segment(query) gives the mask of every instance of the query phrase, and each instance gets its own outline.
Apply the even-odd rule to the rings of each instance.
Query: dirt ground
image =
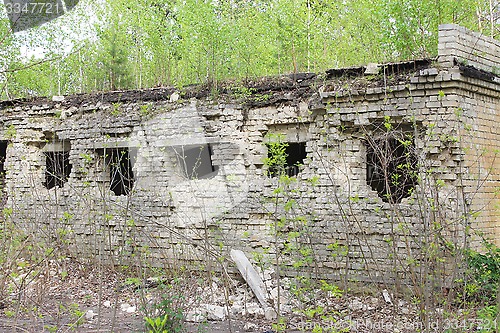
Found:
[[[168,299],[168,309],[181,309],[184,315],[203,306],[218,304],[218,310],[223,309],[224,291],[231,289],[227,302],[234,305],[220,320],[213,320],[207,315],[206,319],[199,323],[190,322],[181,324],[185,333],[270,333],[277,330],[275,321],[265,320],[263,311],[252,313],[248,305],[246,315],[233,314],[234,306],[244,297],[248,297],[248,304],[255,303],[254,307],[259,308],[243,281],[231,280],[232,287],[225,289],[216,285],[222,281],[215,278],[207,285],[205,277],[195,276],[190,273],[173,280],[144,279],[130,278],[132,272],[122,272],[63,260],[52,262],[42,269],[36,270],[28,265],[17,275],[2,274],[10,278],[4,280],[0,293],[0,332],[61,333],[71,332],[92,333],[103,332],[126,333],[148,333],[144,319],[146,315],[153,317],[160,301]],[[421,331],[417,306],[404,300],[394,298],[385,290],[381,292],[365,292],[361,295],[326,297],[322,296],[304,301],[309,303],[299,311],[302,305],[298,303],[291,303],[290,310],[284,317],[288,325],[283,331],[288,333],[311,332],[318,323],[322,327],[315,332],[340,332],[401,333]],[[461,332],[476,332],[479,326],[492,323],[480,322],[473,317],[463,317],[432,322],[432,331],[443,332],[457,323],[468,326]]]
[[[0,332],[77,332],[88,333],[97,332],[132,333],[148,332],[145,325],[145,306],[158,295],[163,292],[153,285],[142,290],[137,280],[115,270],[98,268],[72,262],[63,263],[55,262],[36,274],[27,267],[26,272],[7,281],[0,299]],[[202,323],[185,323],[186,332],[252,332],[250,331],[263,332],[270,329],[270,325],[264,325],[260,319],[248,320],[232,318],[221,321],[206,321]],[[197,279],[187,283],[188,287],[179,284],[175,293],[185,293],[189,298],[193,293],[193,286],[202,279]],[[243,328],[249,321],[253,329]],[[175,304],[182,308],[184,304]]]
[[[102,313],[100,320],[86,320],[81,324],[77,326],[71,326],[71,321],[66,318],[60,318],[59,322],[52,318],[28,317],[20,318],[5,318],[4,314],[0,320],[0,332],[4,333],[19,332],[28,332],[32,333],[45,332],[68,332],[91,333],[105,332],[124,333],[139,333],[148,332],[145,326],[142,316],[138,313],[130,315],[130,314],[117,313],[113,324],[113,311],[109,309],[105,309]],[[209,321],[202,323],[185,323],[185,333],[230,333],[257,332],[262,333],[267,332],[271,332],[271,325],[257,320],[246,321],[242,319],[235,318],[231,320],[217,321]],[[244,327],[250,323],[250,328]]]
[[[114,329],[109,320],[105,319],[101,321],[100,325],[89,322],[85,323],[78,327],[72,328],[68,326],[63,326],[54,332],[68,332],[91,333],[105,332],[126,333],[138,333],[147,332],[142,319],[138,316],[130,316],[126,318],[121,318],[115,324]],[[185,332],[190,333],[221,333],[230,332],[234,333],[253,332],[263,333],[270,330],[269,325],[265,325],[252,329],[245,329],[245,321],[235,319],[231,321],[226,320],[221,322],[210,322],[199,324],[187,323]],[[50,332],[46,327],[51,324],[50,320],[44,323],[40,320],[28,321],[30,320],[22,320],[16,321],[3,318],[0,321],[0,332],[31,332],[35,333],[40,332]]]

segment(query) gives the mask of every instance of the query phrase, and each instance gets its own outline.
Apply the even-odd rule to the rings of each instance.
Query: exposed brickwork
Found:
[[[468,64],[487,71],[499,73],[500,69],[500,42],[478,33],[470,31],[463,27],[453,24],[447,24],[439,26],[439,41],[438,50],[439,60],[443,65],[448,66],[453,65],[454,60],[463,61]]]
[[[157,264],[174,259],[190,260],[204,265],[212,264],[213,254],[226,254],[230,248],[242,249],[248,254],[268,248],[273,252],[273,225],[279,216],[288,216],[289,232],[300,231],[299,242],[312,250],[313,263],[306,264],[323,277],[338,278],[347,274],[355,278],[387,281],[405,271],[404,262],[410,255],[416,258],[429,229],[439,223],[444,235],[460,243],[467,223],[499,242],[500,237],[499,164],[496,154],[500,148],[499,84],[464,75],[452,58],[470,59],[470,64],[490,72],[498,63],[499,43],[447,24],[440,29],[440,57],[435,66],[388,75],[383,65],[377,77],[342,78],[303,84],[292,83],[287,87],[250,97],[220,96],[216,100],[187,94],[177,101],[171,100],[173,89],[146,94],[140,92],[106,94],[101,98],[69,97],[63,102],[43,101],[4,103],[1,118],[4,124],[0,139],[8,141],[5,166],[8,198],[7,206],[12,208],[12,219],[46,236],[68,239],[72,247],[83,254],[108,257],[118,262],[124,258],[132,261],[147,253],[158,258]],[[407,140],[417,156],[419,184],[411,196],[394,205],[385,202],[367,182],[367,144],[392,132],[400,139]],[[307,157],[295,181],[289,184],[287,192],[297,204],[288,210],[271,202],[279,179],[266,176],[264,160],[267,156],[266,137],[270,133],[283,133],[289,142],[306,142]],[[118,196],[109,190],[110,170],[99,156],[116,148],[128,148],[134,179],[133,194]],[[46,164],[44,152],[56,149],[59,141],[70,142],[71,175],[65,185],[48,190],[43,186]],[[182,147],[201,147],[209,144],[215,173],[206,178],[188,179],[183,169]],[[464,208],[481,211],[472,219],[462,219]],[[468,57],[479,42],[487,55]],[[371,276],[366,276],[366,268],[371,268]]]

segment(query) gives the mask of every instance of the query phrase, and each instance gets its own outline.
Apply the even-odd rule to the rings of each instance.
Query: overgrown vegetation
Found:
[[[493,244],[485,242],[484,250],[481,253],[471,249],[466,250],[467,274],[468,282],[464,291],[464,295],[467,300],[475,301],[486,306],[495,306],[497,305],[496,301],[500,291],[500,249]]]
[[[155,333],[159,332],[178,333],[182,332],[185,318],[185,314],[184,311],[188,309],[190,300],[187,300],[185,295],[186,289],[182,284],[187,282],[175,277],[171,284],[166,285],[161,283],[157,291],[159,295],[153,298],[153,302],[149,302],[149,310],[146,306],[145,311],[148,315],[144,318],[147,324],[147,328],[152,332]]]
[[[2,97],[20,97],[28,95],[55,95],[128,88],[142,88],[163,85],[181,86],[196,83],[208,84],[216,89],[220,80],[230,78],[248,78],[294,72],[321,72],[328,68],[433,56],[437,53],[437,26],[444,23],[456,23],[494,37],[498,36],[498,2],[487,0],[462,0],[347,1],[339,2],[311,0],[233,1],[177,0],[106,1],[82,0],[73,10],[62,18],[28,32],[12,36],[6,31],[2,36],[2,62],[5,66]],[[37,54],[41,49],[46,55],[41,62]],[[27,54],[29,59],[19,53],[20,44]],[[94,21],[100,23],[95,26],[90,25]]]
[[[300,174],[310,160],[288,164],[287,142],[284,135],[268,136],[265,143],[269,154],[263,161],[267,186],[255,202],[264,212],[270,242],[254,253],[254,262],[264,271],[272,269],[275,286],[272,305],[279,316],[273,324],[274,331],[287,331],[292,315],[313,327],[313,332],[347,332],[352,318],[330,301],[368,293],[359,286],[371,282],[371,294],[386,297],[395,309],[401,301],[413,304],[421,331],[430,331],[436,323],[448,323],[435,329],[442,332],[498,332],[500,268],[500,249],[485,241],[483,250],[472,249],[470,240],[481,237],[471,226],[477,213],[468,210],[461,185],[453,189],[426,158],[431,140],[444,144],[437,152],[460,147],[460,138],[454,135],[435,135],[433,122],[424,127],[412,118],[404,126],[387,116],[369,125],[355,129],[366,150],[373,196],[361,196],[352,190],[354,180],[349,177],[349,156],[343,155],[342,142],[334,138],[345,130],[344,124],[321,133],[323,147],[306,146],[313,153],[317,169],[329,170],[326,174]],[[110,1],[99,15],[109,23],[98,28],[96,40],[74,41],[82,46],[75,52],[28,67],[19,56],[3,55],[6,68],[3,97],[61,94],[87,91],[205,83],[217,92],[219,81],[225,78],[240,78],[288,72],[313,71],[371,61],[395,60],[436,55],[437,24],[452,21],[497,37],[496,18],[499,4],[491,1],[345,1],[337,4],[318,1],[139,1],[134,2]],[[211,219],[205,210],[197,222],[181,217],[185,232],[195,234],[192,242],[166,222],[157,220],[152,210],[147,217],[133,211],[134,182],[128,149],[104,149],[83,154],[78,171],[84,179],[85,189],[77,194],[86,207],[85,232],[93,238],[84,246],[76,243],[73,211],[58,211],[55,217],[42,214],[52,209],[40,203],[39,219],[26,222],[32,229],[16,224],[26,218],[19,207],[4,208],[0,236],[0,307],[15,329],[23,321],[40,318],[51,322],[42,328],[48,331],[77,330],[91,315],[70,299],[46,305],[42,302],[50,295],[51,277],[60,282],[71,278],[69,265],[95,266],[99,284],[105,284],[108,271],[118,275],[110,286],[114,299],[103,301],[104,285],[96,296],[99,309],[113,308],[108,327],[115,329],[117,311],[141,312],[141,328],[153,333],[185,332],[187,313],[195,307],[199,287],[216,280],[223,288],[226,309],[230,303],[228,292],[235,289],[227,269],[226,240],[220,226],[226,212]],[[146,228],[149,224],[171,233],[172,244],[182,244],[161,254],[172,261],[157,263],[159,240]],[[194,282],[180,257],[191,251],[200,256],[198,271],[207,273]],[[323,222],[315,209],[313,192],[322,190],[333,221]],[[359,218],[359,210],[374,217],[384,231],[369,233],[366,223]],[[138,304],[120,309],[119,295],[124,289],[141,300]],[[236,86],[231,90],[234,98],[245,98],[256,93],[249,88]],[[175,213],[171,194],[165,198],[151,198],[163,202],[165,211]],[[118,119],[124,111],[121,103],[113,103],[109,113]],[[326,240],[318,239],[316,231],[326,228],[337,231]],[[149,116],[154,109],[146,104],[138,110],[143,117]],[[17,132],[12,124],[5,131],[6,138],[16,138]],[[400,212],[410,205],[417,207],[414,217]],[[354,270],[367,272],[366,281],[351,276]],[[149,276],[156,276],[153,294],[146,285]],[[331,260],[324,263],[317,260],[319,253],[328,253]],[[60,177],[51,188],[63,186],[68,177]],[[331,269],[331,279],[322,279],[324,267]],[[5,38],[3,46],[16,48],[13,40]],[[382,280],[372,272],[384,272],[390,279]],[[390,258],[391,267],[380,267],[384,259]],[[198,180],[195,172],[187,173],[189,180]],[[371,240],[384,234],[376,247]],[[333,325],[341,321],[347,322],[343,329]],[[283,306],[291,306],[293,313],[285,313]],[[93,172],[88,166],[99,166],[99,172]],[[110,199],[110,189],[120,200]],[[94,185],[99,191],[86,191]],[[264,101],[269,95],[257,95]],[[200,152],[194,162],[200,164]],[[234,175],[226,175],[229,184]]]
[[[314,158],[318,165],[329,170],[345,167],[345,156],[340,155],[333,159],[325,159],[321,152],[341,154],[342,150],[330,145],[334,140],[322,140],[323,147],[306,146],[313,153],[308,159],[289,165],[288,147],[294,143],[287,142],[284,135],[268,135],[264,143],[268,150],[263,176],[269,183],[257,203],[267,213],[269,244],[253,254],[255,262],[262,272],[273,270],[272,305],[279,316],[273,324],[274,331],[287,331],[295,318],[314,332],[346,332],[355,324],[345,311],[340,311],[334,300],[350,300],[360,294],[380,295],[383,289],[395,308],[397,304],[413,304],[420,327],[428,328],[437,323],[446,323],[457,332],[480,331],[495,332],[498,316],[500,264],[500,249],[485,241],[483,250],[478,252],[470,248],[469,240],[476,235],[468,222],[476,214],[466,211],[449,209],[448,203],[437,194],[447,186],[419,151],[435,134],[420,128],[417,123],[402,126],[388,116],[369,127],[361,128],[359,136],[376,140],[363,140],[368,154],[377,154],[377,158],[366,159],[378,167],[391,166],[381,174],[386,185],[380,193],[373,189],[373,196],[365,197],[348,192],[354,181],[346,176],[342,194],[332,178],[304,172]],[[116,288],[106,306],[101,295],[97,295],[99,309],[113,308],[115,312],[103,326],[116,328],[116,312],[139,311],[143,319],[142,328],[149,332],[184,332],[186,315],[196,307],[198,288],[217,280],[223,289],[226,305],[231,304],[227,294],[236,287],[227,274],[226,241],[219,233],[218,224],[204,220],[204,235],[198,235],[196,242],[184,239],[186,248],[193,249],[199,247],[205,256],[199,269],[203,273],[195,283],[181,260],[176,261],[175,253],[163,254],[173,259],[158,264],[149,246],[139,241],[146,236],[155,247],[157,240],[147,237],[140,227],[140,216],[132,215],[130,202],[136,193],[132,182],[128,191],[121,191],[122,204],[116,205],[110,197],[117,176],[129,179],[127,164],[130,155],[120,152],[115,160],[106,157],[114,149],[82,155],[81,172],[88,188],[97,174],[114,178],[98,184],[102,197],[90,201],[90,192],[81,195],[94,204],[88,223],[96,248],[89,248],[76,242],[74,230],[75,212],[63,211],[58,219],[38,220],[25,230],[15,224],[23,212],[12,208],[4,208],[0,241],[0,293],[4,315],[12,319],[14,327],[32,316],[52,320],[45,329],[56,332],[62,328],[76,329],[85,323],[89,314],[77,303],[67,299],[49,310],[42,303],[52,292],[40,283],[55,275],[60,282],[71,278],[69,262],[98,267],[98,284],[106,281],[105,268],[120,274],[111,288]],[[313,193],[326,181],[328,203],[333,216],[338,217],[338,227],[326,243],[318,238],[318,228],[325,228],[306,193]],[[358,231],[364,225],[356,212],[361,207],[391,227],[385,231],[383,246],[373,246],[368,235]],[[379,281],[371,270],[366,270],[369,279],[361,282],[351,275],[354,266],[363,268],[373,264],[375,269],[384,272],[373,259],[376,251],[391,259],[393,264],[385,273],[391,280]],[[118,298],[122,290],[128,290],[141,301],[132,306],[122,308]],[[411,219],[400,214],[400,208],[408,204],[418,206],[417,214]],[[401,196],[398,189],[406,174],[411,181],[408,186],[403,186],[408,195]],[[319,252],[328,252],[332,262],[318,262]],[[330,265],[332,279],[321,278],[326,264]],[[447,145],[459,145],[461,140],[440,138]],[[115,104],[111,112],[118,117],[121,105]],[[372,290],[368,292],[359,286],[371,282]],[[95,251],[99,255],[89,257],[87,251]],[[447,333],[446,326],[439,326],[438,331]],[[91,165],[99,165],[98,171],[92,171]],[[384,144],[382,140],[391,140],[392,144]],[[170,231],[169,225],[160,225]]]
[[[477,330],[484,332],[498,332],[500,268],[500,249],[491,243],[484,241],[480,252],[469,247],[471,238],[481,238],[477,230],[471,228],[467,221],[474,218],[473,214],[459,210],[450,215],[447,200],[431,199],[440,197],[437,193],[446,186],[444,181],[433,175],[435,171],[425,159],[416,159],[423,154],[417,150],[415,142],[424,140],[420,147],[426,147],[426,141],[433,138],[422,134],[416,123],[411,127],[399,127],[390,117],[386,117],[379,128],[363,128],[361,132],[366,135],[367,154],[377,156],[367,160],[367,164],[376,163],[373,167],[380,169],[380,181],[386,184],[379,193],[379,197],[390,204],[390,209],[386,208],[383,216],[376,204],[372,214],[389,220],[392,228],[387,237],[387,255],[393,259],[393,281],[384,287],[392,290],[392,297],[414,303],[420,320],[415,324],[421,331],[466,332]],[[275,258],[264,262],[276,269],[278,281],[287,272],[295,277],[288,285],[293,296],[299,300],[302,307],[295,310],[303,315],[304,323],[314,318],[316,332],[322,332],[343,317],[334,310],[316,304],[324,304],[325,295],[318,290],[333,292],[340,297],[356,294],[360,291],[356,279],[348,279],[352,261],[357,261],[350,253],[357,243],[364,244],[365,252],[357,253],[363,263],[371,263],[376,252],[381,251],[369,242],[369,235],[353,234],[349,244],[335,242],[327,246],[339,264],[336,268],[342,288],[335,284],[331,285],[316,277],[317,261],[314,254],[323,249],[315,244],[314,231],[316,220],[314,211],[303,197],[298,184],[305,181],[311,189],[315,187],[318,179],[291,176],[286,173],[286,148],[288,144],[282,135],[271,135],[266,142],[268,156],[265,160],[269,177],[273,177],[273,190],[261,205],[268,208],[273,244],[269,249],[266,256]],[[366,207],[366,202],[357,196],[352,196],[349,202],[341,202],[335,191],[332,195],[332,209],[340,211],[346,225],[356,226],[361,223],[354,212],[359,206]],[[402,198],[408,198],[410,204],[420,206],[421,215],[415,217],[416,223],[398,213]],[[287,329],[286,317],[281,317],[275,327],[279,332]],[[397,144],[383,144],[381,140],[394,140],[405,149],[399,149]],[[403,176],[412,180],[404,187]],[[418,228],[419,234],[412,233],[412,228]],[[452,144],[461,144],[456,138]],[[456,192],[459,199],[464,193]],[[373,283],[378,282],[374,277],[370,277]],[[404,188],[409,193],[399,193]],[[319,151],[316,158],[322,159]],[[263,257],[257,256],[258,261],[262,261]]]

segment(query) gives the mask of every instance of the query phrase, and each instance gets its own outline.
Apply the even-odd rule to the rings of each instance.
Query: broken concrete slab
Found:
[[[246,256],[242,251],[233,249],[230,253],[231,257],[236,264],[238,269],[242,276],[249,286],[255,295],[261,305],[265,311],[265,315],[266,319],[275,319],[277,316],[276,312],[273,308],[269,306],[265,290],[266,290],[265,284]]]
[[[265,308],[269,306],[267,300],[265,290],[265,286],[261,278],[250,262],[246,256],[242,251],[233,249],[230,253],[231,257],[236,264],[239,271],[244,279],[250,287],[253,292],[261,305]]]

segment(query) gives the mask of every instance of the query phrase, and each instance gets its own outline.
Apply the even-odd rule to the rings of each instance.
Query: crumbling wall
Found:
[[[469,65],[487,72],[493,72],[498,74],[500,69],[500,42],[494,39],[479,33],[471,31],[465,28],[455,24],[445,24],[439,26],[439,40],[438,49],[439,61],[443,66],[450,67],[454,66],[457,61],[465,65]]]
[[[462,182],[456,185],[462,188],[467,208],[472,216],[470,223],[476,232],[500,246],[500,198],[499,194],[500,176],[500,137],[499,112],[500,108],[498,84],[500,80],[500,42],[488,37],[456,25],[449,24],[440,26],[439,37],[439,62],[444,66],[452,65],[456,68],[452,71],[458,93],[452,102],[457,116],[455,150],[462,150],[464,162],[462,166],[467,172]]]
[[[326,78],[315,79],[311,74],[284,77],[248,88],[248,94],[223,93],[215,99],[202,92],[177,92],[168,88],[4,103],[2,111],[3,130],[0,134],[0,141],[8,143],[5,163],[9,218],[46,237],[57,237],[76,253],[122,264],[152,258],[155,265],[188,261],[206,268],[224,259],[231,248],[243,249],[248,254],[279,254],[289,273],[306,272],[320,277],[389,281],[405,274],[408,268],[421,258],[422,248],[437,232],[455,242],[463,242],[467,227],[483,231],[491,237],[498,233],[498,164],[494,152],[498,147],[498,82],[468,75],[475,67],[464,68],[446,55],[436,61],[428,60],[382,65],[367,72],[365,66],[344,71],[331,70]],[[264,163],[273,134],[282,134],[281,139],[293,148],[300,166],[291,166],[285,178],[275,177]],[[380,155],[389,161],[392,177],[385,185],[380,179]],[[481,209],[481,213],[464,216],[464,212]],[[463,32],[445,25],[446,31]]]

